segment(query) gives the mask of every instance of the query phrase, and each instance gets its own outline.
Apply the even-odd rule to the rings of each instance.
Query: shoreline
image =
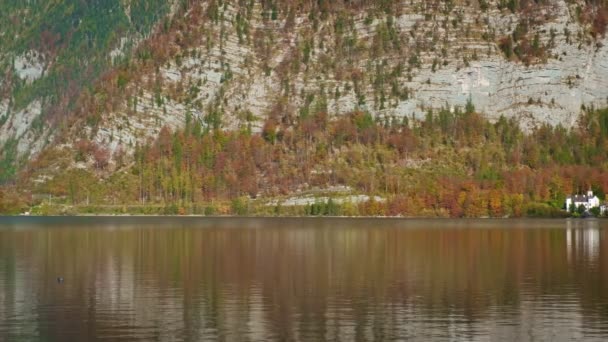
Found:
[[[189,219],[318,219],[368,219],[391,220],[431,220],[454,221],[481,220],[493,221],[526,220],[576,220],[576,221],[589,219],[594,220],[601,220],[608,219],[608,217],[455,217],[436,217],[414,216],[311,216],[264,216],[246,215],[242,216],[236,215],[165,215],[133,214],[79,214],[77,215],[0,215],[0,219],[11,218],[132,218]]]
[[[255,217],[243,216],[8,216],[0,216],[0,231],[5,230],[76,229],[109,230],[134,229],[138,230],[159,229],[163,230],[167,229],[188,230],[192,229],[233,230],[294,230],[307,229],[323,231],[358,229],[364,227],[368,229],[381,231],[385,229],[405,229],[486,230],[505,229],[509,230],[542,229],[572,229],[601,228],[606,221],[597,219],[586,220],[555,218],[484,218],[460,218],[456,219],[438,218],[368,217]]]

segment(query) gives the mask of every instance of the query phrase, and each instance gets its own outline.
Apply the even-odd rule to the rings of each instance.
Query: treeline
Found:
[[[566,195],[593,189],[602,199],[608,186],[608,110],[586,110],[576,127],[568,129],[543,125],[526,134],[514,119],[501,118],[492,123],[475,111],[470,102],[465,109],[429,111],[425,120],[392,117],[376,118],[365,112],[356,112],[331,119],[324,111],[304,112],[291,125],[284,117],[269,117],[260,133],[253,133],[247,125],[236,131],[214,129],[186,115],[185,129],[175,132],[163,127],[157,140],[145,146],[137,146],[130,164],[128,156],[122,163],[124,172],[115,172],[109,178],[99,181],[94,174],[83,170],[70,171],[47,182],[38,191],[63,196],[69,204],[128,204],[164,206],[173,213],[183,214],[192,213],[307,215],[361,215],[479,217],[560,216]],[[303,190],[324,189],[338,185],[348,186],[356,193],[379,196],[385,200],[339,205],[335,202],[290,208],[282,206],[280,199]],[[75,161],[94,157],[85,155],[89,148],[75,154]],[[267,205],[270,198],[279,199],[276,205]],[[208,204],[223,203],[221,210]]]
[[[306,188],[323,188],[333,185],[347,185],[362,193],[381,195],[389,200],[369,207],[358,206],[359,214],[384,215],[415,215],[425,211],[429,214],[447,216],[519,216],[527,214],[543,215],[561,207],[567,194],[593,188],[602,195],[608,183],[605,166],[608,131],[608,110],[589,110],[582,116],[578,127],[571,130],[545,125],[525,135],[515,120],[500,119],[491,124],[470,105],[464,110],[429,112],[425,121],[392,118],[376,119],[361,111],[330,120],[325,112],[300,116],[294,126],[280,124],[284,120],[269,118],[261,134],[252,134],[246,129],[236,132],[205,130],[202,124],[188,119],[184,131],[174,132],[164,128],[155,144],[137,149],[133,171],[138,178],[138,195],[142,202],[172,202],[185,203],[217,199],[287,195]]]

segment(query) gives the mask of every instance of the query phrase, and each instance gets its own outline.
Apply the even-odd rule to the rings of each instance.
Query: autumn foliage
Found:
[[[472,109],[465,111],[442,111],[428,114],[425,121],[411,121],[394,118],[374,118],[366,112],[357,112],[331,119],[322,111],[297,118],[294,125],[283,124],[280,117],[269,118],[258,135],[247,130],[227,131],[206,126],[204,122],[189,118],[184,130],[172,131],[166,127],[162,129],[157,140],[144,146],[138,146],[127,168],[129,182],[118,190],[129,203],[174,203],[180,208],[216,201],[233,201],[237,199],[275,198],[292,194],[302,190],[323,189],[338,185],[348,186],[356,192],[379,196],[383,199],[350,205],[348,212],[360,215],[482,217],[492,217],[536,215],[558,215],[566,195],[593,188],[603,196],[602,190],[608,188],[607,156],[604,152],[608,145],[608,111],[589,111],[581,117],[580,124],[571,130],[545,125],[527,133],[523,132],[514,120],[501,118],[493,124]],[[97,167],[102,170],[110,156],[104,149],[82,142],[78,149],[91,153]]]

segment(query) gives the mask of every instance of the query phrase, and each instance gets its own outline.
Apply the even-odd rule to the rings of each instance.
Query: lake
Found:
[[[289,340],[313,341],[330,340],[443,340],[600,341],[608,339],[608,220],[471,220],[171,218],[138,217],[124,218],[0,218],[0,341],[137,340],[197,341],[208,340],[245,341]]]

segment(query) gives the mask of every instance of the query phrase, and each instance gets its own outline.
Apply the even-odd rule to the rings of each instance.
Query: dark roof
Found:
[[[573,202],[588,202],[589,200],[590,199],[594,197],[589,197],[586,195],[575,195],[573,196],[569,196],[569,198],[571,198]]]

